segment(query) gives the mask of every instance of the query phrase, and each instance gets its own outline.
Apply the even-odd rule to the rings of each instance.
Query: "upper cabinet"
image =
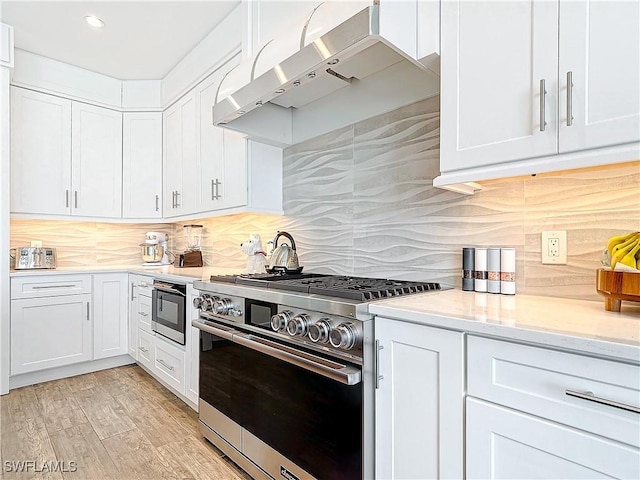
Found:
[[[524,0],[504,2],[458,0],[442,2],[441,115],[441,176],[433,182],[437,185],[564,169],[633,159],[640,136],[639,66],[640,51],[639,2],[564,1]],[[630,143],[620,151],[593,156],[580,152],[559,159],[556,155]]]
[[[71,163],[71,101],[57,97],[19,88],[11,87],[11,213],[33,213],[63,215],[70,215]]]
[[[72,101],[72,186],[73,194],[72,211],[74,215],[117,218],[121,217],[122,193],[122,113],[112,110]]]
[[[162,218],[162,113],[157,112],[149,113],[123,113],[123,120],[123,218]]]
[[[559,57],[559,86],[560,96],[559,149],[560,153],[640,141],[640,1],[569,1],[561,0],[560,4]]]
[[[194,213],[196,208],[198,180],[196,147],[197,137],[196,119],[197,115],[195,90],[192,90],[163,113],[164,133],[164,217],[172,217]]]
[[[121,217],[121,171],[122,127],[121,113],[19,88],[12,87],[11,106],[12,117],[11,130],[11,213],[71,215],[98,217]]]

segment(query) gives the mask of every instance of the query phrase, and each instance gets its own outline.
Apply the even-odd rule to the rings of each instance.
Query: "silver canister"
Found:
[[[462,272],[462,290],[467,291],[474,291],[474,280],[475,258],[475,248],[471,247],[463,247]]]
[[[475,279],[474,284],[474,288],[476,292],[487,292],[487,248],[475,248],[475,270],[474,275]]]
[[[500,268],[501,248],[493,247],[487,249],[487,291],[490,293],[495,293],[499,294],[501,292],[500,277]]]

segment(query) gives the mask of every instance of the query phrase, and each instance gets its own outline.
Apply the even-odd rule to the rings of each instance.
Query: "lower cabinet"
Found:
[[[379,366],[375,409],[376,479],[463,478],[463,441],[464,357],[464,333],[375,317],[375,332]]]
[[[185,350],[180,348],[174,343],[160,336],[156,335],[154,342],[154,373],[169,386],[182,395],[185,395]]]
[[[137,354],[139,363],[150,369],[154,369],[155,359],[155,347],[154,349],[155,336],[141,329],[138,333]]]
[[[466,404],[467,420],[466,478],[471,479],[548,479],[552,478],[573,479],[600,478],[640,478],[640,456],[636,448],[616,442],[553,422],[468,397]]]
[[[93,331],[94,353],[93,358],[97,359],[128,354],[128,321],[128,305],[127,301],[128,279],[128,273],[109,273],[105,274],[93,275],[93,302],[94,326]]]
[[[11,300],[11,363],[10,374],[15,375],[92,360],[92,342],[91,305],[92,295],[86,294]]]
[[[535,346],[468,335],[467,351],[466,448],[466,476],[477,479],[520,478],[536,479],[549,478],[577,479],[610,477],[615,478],[640,478],[640,419],[637,412],[640,407],[640,366]],[[603,405],[602,400],[614,403]]]

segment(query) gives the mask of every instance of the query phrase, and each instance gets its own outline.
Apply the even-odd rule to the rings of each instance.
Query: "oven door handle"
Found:
[[[197,320],[192,320],[191,325],[205,332],[212,334],[230,341],[233,341],[233,334],[237,332],[234,330],[224,330],[224,329],[211,326]]]
[[[347,385],[355,385],[361,382],[361,373],[360,369],[324,359],[305,352],[264,339],[260,338],[259,341],[253,340],[254,336],[242,334],[233,334],[233,342],[246,347],[302,368]],[[333,368],[330,364],[335,364]]]

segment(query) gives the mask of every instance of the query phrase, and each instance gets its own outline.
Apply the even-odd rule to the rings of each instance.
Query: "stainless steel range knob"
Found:
[[[358,339],[358,333],[353,323],[343,323],[334,328],[330,333],[329,338],[331,345],[337,348],[342,348],[348,350],[354,347]]]
[[[310,321],[310,317],[306,314],[303,313],[296,316],[292,319],[287,322],[286,330],[289,335],[294,336],[299,335],[303,336],[307,334]]]
[[[196,306],[196,302],[199,298],[200,300],[200,304],[199,308],[203,311],[212,311],[214,303],[219,299],[218,297],[214,297],[205,294],[198,298],[194,299],[194,306]]]
[[[272,330],[277,331],[286,328],[288,321],[293,318],[293,312],[289,311],[290,310],[286,310],[272,316],[271,319],[271,326]]]
[[[203,302],[203,298],[201,297],[195,297],[193,300],[193,307],[196,309],[202,309]]]
[[[213,307],[212,309],[213,313],[220,315],[229,315],[234,308],[233,301],[228,298],[219,299],[213,303]]]
[[[329,335],[332,328],[332,324],[328,318],[324,317],[315,323],[309,326],[309,330],[308,335],[310,340],[315,343],[319,342],[322,343],[327,343],[329,340]]]

